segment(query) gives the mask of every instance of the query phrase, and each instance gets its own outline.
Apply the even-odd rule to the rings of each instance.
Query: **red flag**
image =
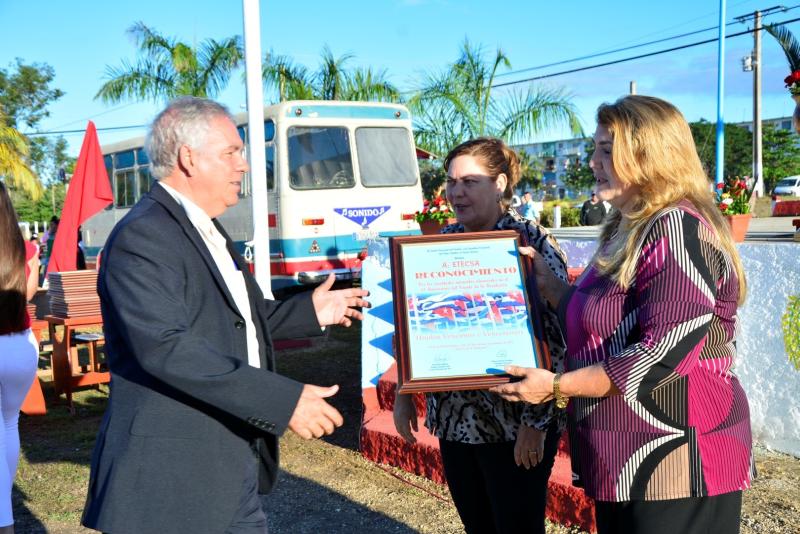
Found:
[[[73,177],[70,181],[54,243],[47,269],[47,273],[76,270],[78,231],[79,226],[93,215],[104,208],[114,200],[105,166],[94,123],[89,121]]]

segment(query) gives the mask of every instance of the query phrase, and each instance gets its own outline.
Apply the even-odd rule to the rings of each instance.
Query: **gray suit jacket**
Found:
[[[181,208],[163,188],[156,185],[113,230],[105,247],[98,281],[111,381],[109,401],[92,457],[90,483],[82,522],[85,526],[112,533],[224,533],[239,503],[245,474],[258,455],[260,491],[265,494],[274,482],[278,466],[277,439],[286,428],[303,385],[275,373],[272,339],[321,334],[309,292],[284,302],[266,300],[219,223],[238,268],[244,273],[259,342],[261,370],[247,364],[245,324],[202,238]]]

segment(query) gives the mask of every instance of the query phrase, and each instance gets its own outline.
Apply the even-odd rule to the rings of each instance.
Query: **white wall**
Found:
[[[767,446],[800,457],[800,372],[789,363],[785,350],[781,325],[781,317],[785,312],[789,295],[800,295],[800,244],[786,243],[744,243],[738,247],[748,276],[748,300],[740,310],[740,333],[736,371],[748,395],[754,439]]]

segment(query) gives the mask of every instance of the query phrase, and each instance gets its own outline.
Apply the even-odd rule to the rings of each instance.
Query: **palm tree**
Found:
[[[42,186],[36,174],[32,171],[27,162],[29,151],[29,145],[26,137],[17,130],[7,124],[7,119],[1,107],[0,109],[0,175],[10,187],[26,192],[34,201],[38,200],[42,193]]]
[[[262,77],[267,88],[277,92],[279,101],[292,100],[304,100],[313,99],[312,81],[307,69],[301,65],[296,65],[289,56],[276,55],[271,51],[266,54],[262,69]]]
[[[240,65],[244,56],[240,37],[236,36],[219,41],[207,39],[196,48],[172,38],[163,36],[141,22],[136,22],[128,31],[135,41],[141,55],[137,63],[131,64],[123,59],[121,67],[107,67],[107,80],[94,97],[105,102],[115,103],[125,99],[162,101],[185,95],[214,98],[226,87],[232,71]]]
[[[499,97],[492,91],[496,75],[501,67],[510,69],[511,65],[507,56],[498,48],[493,59],[488,60],[482,48],[473,46],[466,39],[462,45],[460,58],[442,73],[427,74],[421,89],[408,102],[415,116],[415,131],[417,145],[436,154],[444,154],[457,144],[474,137],[485,136],[499,137],[510,143],[529,141],[531,136],[553,126],[566,124],[575,135],[582,133],[576,110],[567,93],[561,89],[530,88],[526,91],[509,91]]]
[[[311,100],[341,100],[398,101],[400,92],[386,79],[385,71],[374,71],[370,68],[347,69],[346,65],[354,56],[348,53],[336,57],[326,44],[321,54],[322,60],[318,68],[314,73],[310,73],[306,67],[294,63],[290,57],[283,55],[277,55],[270,51],[266,56],[262,72],[266,87],[275,92],[280,101],[300,99]]]

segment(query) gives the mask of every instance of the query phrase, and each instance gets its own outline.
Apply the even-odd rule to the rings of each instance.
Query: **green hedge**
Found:
[[[561,227],[573,227],[580,226],[580,208],[572,208],[565,206],[561,206]],[[553,228],[553,208],[549,206],[544,208],[540,216],[540,222],[544,227]]]

